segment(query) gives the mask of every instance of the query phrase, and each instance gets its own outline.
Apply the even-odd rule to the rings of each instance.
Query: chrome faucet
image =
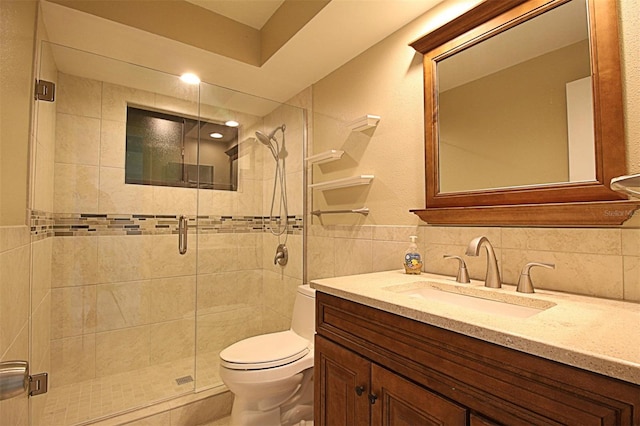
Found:
[[[466,251],[466,255],[471,256],[478,256],[481,246],[485,247],[487,255],[487,268],[485,280],[485,287],[494,288],[501,288],[501,279],[496,256],[493,247],[489,241],[485,236],[481,236],[473,239],[469,244]]]

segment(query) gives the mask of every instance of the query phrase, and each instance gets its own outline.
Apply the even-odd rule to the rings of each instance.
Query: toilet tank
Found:
[[[308,285],[300,285],[297,289],[292,317],[291,328],[297,334],[313,343],[315,331],[315,290]]]

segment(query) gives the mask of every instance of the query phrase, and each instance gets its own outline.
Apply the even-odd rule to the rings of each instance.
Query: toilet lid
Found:
[[[284,365],[295,361],[305,356],[309,351],[309,341],[290,330],[283,332],[273,333],[251,337],[233,344],[220,352],[221,364],[227,368],[241,370],[247,370],[262,369]]]

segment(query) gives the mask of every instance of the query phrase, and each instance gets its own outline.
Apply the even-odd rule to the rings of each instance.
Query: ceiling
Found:
[[[282,4],[284,0],[211,0],[186,0],[186,1],[239,22],[250,26],[256,29],[261,29],[264,25]]]
[[[266,58],[256,63],[236,57],[234,48],[227,53],[201,47],[198,42],[210,38],[211,27],[204,29],[201,37],[192,38],[193,43],[180,38],[180,30],[191,30],[189,22],[178,16],[161,16],[153,27],[125,23],[130,16],[107,18],[75,8],[75,4],[92,3],[69,0],[42,0],[43,19],[51,42],[175,75],[190,72],[196,73],[203,81],[280,102],[286,101],[438,4],[443,0],[316,0],[321,6],[298,27],[289,28],[289,33]],[[289,25],[286,6],[304,5],[308,0],[180,0],[140,0],[139,4],[159,6],[163,4],[197,13],[198,22],[221,17],[230,18],[228,25],[236,24],[248,37],[264,37],[269,26],[285,27]],[[114,17],[123,3],[117,0],[104,0],[92,2],[105,5]],[[56,59],[59,69],[66,73],[64,59]],[[230,37],[235,42],[244,42],[236,37]],[[132,5],[136,0],[127,0]],[[102,69],[103,74],[110,69]]]

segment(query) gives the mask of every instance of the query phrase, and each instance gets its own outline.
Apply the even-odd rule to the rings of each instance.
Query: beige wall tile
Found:
[[[102,83],[95,80],[87,79],[62,73],[58,74],[58,84],[56,100],[57,108],[57,112],[81,116],[99,118],[101,117],[101,99]]]
[[[92,166],[56,163],[55,168],[54,201],[54,211],[58,213],[71,213],[75,212],[90,213],[94,213],[98,211],[98,200],[99,168]]]
[[[59,163],[77,164],[98,166],[100,158],[100,143],[101,121],[97,118],[58,113],[56,124],[56,130],[55,161]]]
[[[334,262],[334,249],[335,239],[331,237],[317,236],[310,236],[307,237],[307,252],[306,256],[307,260],[307,272],[309,280],[331,277],[335,277]]]
[[[14,249],[22,245],[29,244],[30,240],[30,228],[26,226],[0,226],[0,253],[5,251]]]
[[[103,119],[101,122],[100,137],[100,164],[102,167],[125,168],[126,138],[126,122],[107,120]]]
[[[52,340],[51,345],[51,369],[50,386],[57,387],[73,383],[78,383],[96,377],[96,339],[94,334],[86,335],[62,339]]]
[[[286,329],[290,328],[290,321],[293,310],[297,286],[302,284],[301,280],[284,275],[267,271],[263,271],[263,306],[275,312],[282,317],[288,319]],[[265,327],[269,328],[269,324],[265,324]]]
[[[193,275],[196,273],[197,245],[195,244],[195,234],[189,232],[188,239],[188,251],[183,256],[178,251],[178,235],[159,235],[145,236],[147,246],[150,244],[152,248],[150,257],[144,260],[147,264],[153,278],[159,278],[177,276]]]
[[[197,213],[197,200],[198,190],[187,188],[177,188],[162,186],[142,186],[152,191],[153,197],[153,210],[154,214],[181,214],[194,217]]]
[[[188,276],[183,276],[155,279],[145,283],[145,290],[149,305],[147,323],[154,323],[171,320],[184,319],[191,319],[195,317],[196,309],[196,275],[190,275]]]
[[[372,259],[372,240],[360,239],[336,238],[334,242],[335,246],[334,258],[335,266],[335,272],[336,276],[340,276],[372,272],[373,268]]]
[[[0,277],[2,284],[0,288],[0,325],[0,354],[5,353],[24,327],[28,324],[30,309],[29,299],[30,263],[30,252],[28,244],[0,253]]]
[[[543,268],[533,268],[531,275],[534,287],[575,293],[605,298],[622,299],[623,295],[623,269],[622,256],[559,252],[529,251],[502,249],[502,261],[503,281],[516,284],[523,266],[530,262],[539,262],[552,263],[556,265],[554,270]]]
[[[130,282],[98,285],[96,289],[96,332],[102,332],[143,325],[147,323],[150,308],[148,298],[147,281],[134,281]]]
[[[203,315],[198,315],[197,322],[197,341],[196,346],[198,359],[203,354],[212,352],[218,354],[220,350],[242,339],[262,333],[262,319],[260,314],[254,307],[244,307],[239,309],[221,311]]]
[[[92,284],[99,282],[98,269],[98,237],[54,237],[52,241],[52,288],[75,286],[80,286]]]
[[[26,393],[21,396],[15,397],[11,399],[0,401],[0,418],[3,424],[9,425],[24,426],[30,425],[29,420],[29,399]],[[29,336],[28,327],[25,326],[8,349],[0,361],[6,361],[20,359],[25,360],[29,360]]]
[[[240,266],[241,269],[246,270],[261,269],[263,265],[263,258],[262,254],[263,248],[263,233],[259,232],[254,233],[243,233],[237,234],[238,242],[238,250]]]
[[[36,143],[35,161],[37,165],[34,171],[34,178],[32,194],[33,209],[38,210],[52,212],[54,208],[54,149],[42,143]]]
[[[418,244],[424,243],[424,237],[425,227],[413,226],[391,226],[382,225],[373,227],[372,240],[404,242],[408,245],[410,241],[409,236],[418,236]]]
[[[152,268],[159,267],[162,259],[154,259],[155,250],[153,237],[149,236],[129,236],[104,236],[98,237],[97,263],[98,277],[98,282],[103,283],[111,283],[149,279],[153,276]],[[177,253],[177,238],[176,236],[175,249]]]
[[[640,256],[640,229],[621,229],[622,245],[622,254],[625,255]]]
[[[185,115],[194,117],[198,117],[198,86],[186,85],[178,81],[176,76],[176,85],[173,87],[175,95],[173,96],[167,96],[159,94],[155,94],[155,108],[172,113],[180,115]]]
[[[31,325],[32,334],[31,339],[31,347],[30,368],[32,373],[46,370],[50,363],[48,357],[50,356],[51,338],[51,297],[49,293],[33,310]]]
[[[120,168],[100,167],[99,207],[100,211],[114,213],[130,214],[134,213],[141,214],[154,214],[153,207],[153,189],[145,185],[141,185],[125,184],[125,170]]]
[[[426,226],[424,240],[427,245],[432,244],[458,245],[466,248],[471,240],[482,235],[486,236],[494,247],[502,247],[501,228],[473,227],[453,227],[431,226]]]
[[[304,205],[303,200],[305,188],[303,186],[303,173],[301,170],[300,172],[292,173],[287,172],[287,182],[286,182],[288,201],[288,211],[289,215],[302,215]]]
[[[330,228],[333,232],[336,238],[340,238],[359,239],[368,240],[372,239],[373,235],[373,231],[374,227],[369,225],[363,226],[336,225],[335,225]]]
[[[640,302],[640,257],[632,256],[623,256],[624,267],[624,300],[635,302]]]
[[[554,229],[544,228],[502,228],[502,247],[518,249],[548,251],[620,255],[621,253],[621,237],[619,229],[602,229],[558,228]]]
[[[52,264],[53,242],[53,238],[47,238],[42,240],[36,241],[32,244],[32,287],[31,291],[32,307],[35,308],[50,291],[52,284]]]
[[[152,324],[148,329],[150,334],[149,339],[149,361],[150,365],[155,365],[186,358],[193,357],[195,353],[195,318]]]
[[[272,191],[267,193],[263,192],[263,181],[261,180],[244,178],[240,173],[239,188],[237,195],[237,210],[238,214],[246,216],[258,216],[262,215],[263,196],[268,197],[270,203]],[[276,207],[278,201],[276,198]]]
[[[96,286],[92,285],[88,286],[56,288],[51,291],[51,298],[54,308],[51,314],[51,332],[52,338],[58,339],[92,333],[96,332]]]
[[[250,307],[257,309],[263,302],[263,294],[262,271],[258,270],[250,271],[238,271],[213,274],[199,274],[197,280],[198,284],[197,295],[197,311],[199,315],[227,310],[232,310]]]
[[[233,191],[200,190],[198,193],[198,215],[234,215],[237,211],[238,199],[239,197],[237,192]]]
[[[140,369],[149,365],[150,330],[149,326],[143,326],[139,327],[134,327],[101,333],[96,334],[96,352],[95,357],[96,373],[96,377],[103,377],[118,373]]]
[[[153,106],[155,103],[155,94],[148,92],[129,88],[108,83],[103,83],[101,104],[102,110],[102,116],[103,120],[117,121],[126,123],[127,105],[129,103],[141,106]]]
[[[379,271],[403,269],[404,254],[409,244],[408,242],[386,241],[374,240],[372,243],[372,259],[373,271]],[[424,259],[424,251],[421,252],[422,255]]]
[[[235,234],[222,233],[220,234],[202,234],[198,235],[198,251],[197,255],[198,259],[198,273],[205,274],[234,271],[240,269],[238,249],[238,240]]]
[[[263,322],[260,333],[271,333],[280,331],[285,330],[289,328],[291,324],[291,318],[283,315],[267,306],[262,306],[262,322]]]

